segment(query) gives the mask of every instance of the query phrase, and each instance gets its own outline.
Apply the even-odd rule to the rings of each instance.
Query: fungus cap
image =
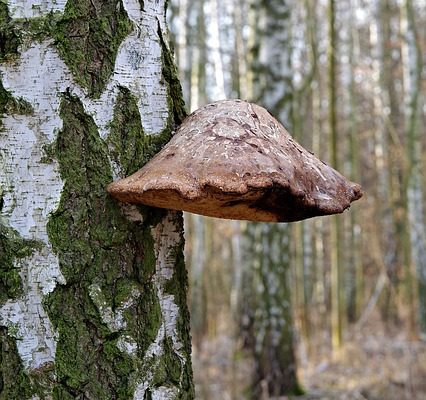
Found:
[[[108,192],[121,201],[189,212],[218,218],[270,222],[290,222],[317,216],[340,213],[350,206],[351,202],[360,198],[362,194],[360,186],[349,181],[338,172],[318,159],[295,141],[281,124],[265,109],[257,105],[240,100],[225,100],[209,104],[197,110],[185,119],[168,144],[140,170],[131,176],[114,182],[108,186]]]

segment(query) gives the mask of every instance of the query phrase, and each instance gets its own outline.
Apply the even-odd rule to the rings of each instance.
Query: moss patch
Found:
[[[18,258],[23,258],[31,255],[34,251],[43,247],[42,243],[37,241],[24,239],[14,230],[5,226],[0,223],[0,305],[9,299],[17,298],[22,292],[22,284],[18,269],[14,264],[14,260]]]
[[[63,17],[57,24],[53,34],[57,47],[62,58],[73,73],[75,80],[89,91],[89,95],[96,97],[100,95],[112,73],[118,48],[123,39],[130,33],[133,27],[125,11],[121,1],[111,0],[107,1],[99,0],[68,0]]]
[[[77,83],[88,89],[89,95],[97,98],[102,92],[113,70],[118,49],[122,41],[133,29],[132,23],[128,17],[121,1],[113,0],[104,1],[100,0],[68,0],[64,13],[52,12],[43,17],[13,21],[9,15],[7,5],[0,0],[0,62],[17,56],[19,47],[23,43],[29,43],[35,40],[41,41],[49,38],[53,38],[63,61],[67,64]],[[0,102],[2,96],[0,91]]]
[[[137,104],[137,100],[128,89],[121,87],[117,99],[114,109],[114,115],[107,141],[112,159],[121,167],[122,177],[127,176],[135,172],[154,156],[171,137],[171,130],[168,126],[160,135],[145,135],[141,122],[141,118]]]
[[[20,40],[17,29],[13,25],[8,11],[7,4],[1,1],[0,4],[0,62],[4,61],[4,60],[17,55],[18,53],[18,48],[20,44]]]
[[[13,115],[11,114],[27,115],[31,114],[33,111],[31,104],[25,100],[21,98],[14,98],[10,92],[6,90],[0,79],[0,117],[6,114]]]
[[[15,339],[11,338],[7,333],[7,329],[0,327],[0,400],[18,400],[30,398],[35,392],[31,387],[30,379],[23,369],[21,361],[16,346]]]

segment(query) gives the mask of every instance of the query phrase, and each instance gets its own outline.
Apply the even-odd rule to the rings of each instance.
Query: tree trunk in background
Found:
[[[417,38],[415,11],[411,0],[405,0],[403,7],[405,41],[403,51],[404,61],[404,82],[406,94],[406,111],[407,151],[409,166],[407,178],[407,194],[412,260],[416,268],[418,287],[419,316],[418,321],[421,335],[426,335],[426,233],[424,217],[424,178],[423,174],[424,166],[422,161],[423,151],[422,141],[425,131],[421,129],[420,118],[422,107],[421,85],[422,53]]]
[[[378,121],[376,153],[378,162],[378,183],[379,195],[377,199],[381,212],[380,240],[383,263],[389,284],[385,287],[381,309],[383,320],[395,322],[397,312],[395,299],[398,277],[398,269],[402,262],[401,229],[395,214],[401,200],[399,190],[402,184],[397,180],[402,176],[403,160],[397,160],[399,139],[395,140],[395,134],[401,130],[398,129],[400,110],[395,85],[397,78],[394,71],[394,61],[392,57],[393,47],[396,40],[392,31],[393,11],[392,0],[378,0],[376,7],[378,59],[375,61],[377,66],[376,71],[378,83],[378,96],[377,115]]]
[[[354,0],[349,0],[349,6],[350,8],[348,25],[349,47],[348,51],[349,65],[348,67],[349,71],[349,132],[350,136],[349,143],[350,171],[350,179],[355,182],[360,181],[360,171],[359,130],[359,106],[357,101],[355,67],[356,61],[360,56],[359,40],[358,33],[355,27],[355,7]],[[364,270],[362,260],[362,233],[359,218],[362,216],[357,207],[351,208],[350,219],[349,255],[350,271],[350,282],[347,280],[349,288],[348,293],[347,310],[349,322],[354,322],[360,317],[364,301]]]
[[[312,113],[312,86],[317,70],[317,60],[316,19],[317,3],[309,0],[305,0],[301,3],[292,5],[292,18],[298,29],[292,33],[292,47],[302,49],[305,53],[299,65],[299,83],[294,85],[293,92],[292,123],[292,136],[306,148],[312,150],[313,146],[312,130],[313,126],[309,118]],[[292,293],[294,313],[301,346],[300,360],[303,356],[305,343],[309,345],[310,327],[310,317],[315,281],[314,277],[316,264],[314,256],[314,240],[315,220],[311,219],[292,224],[292,246],[291,251],[292,257],[293,278]]]
[[[254,269],[255,311],[253,318],[253,329],[252,348],[254,356],[255,370],[252,396],[256,399],[282,396],[287,393],[299,392],[296,374],[296,364],[293,341],[293,326],[290,302],[291,297],[288,285],[290,274],[289,264],[290,256],[289,252],[290,230],[288,224],[256,224],[250,223],[247,228],[250,240],[247,244],[247,258]],[[254,80],[253,84],[254,100],[265,107],[286,126],[290,128],[292,96],[292,81],[290,41],[291,23],[289,1],[263,2],[255,31],[257,35],[258,45],[255,49],[253,72]]]
[[[205,224],[202,216],[189,214],[185,218],[186,226],[191,230],[190,234],[192,239],[192,245],[190,251],[190,261],[188,266],[190,273],[190,284],[191,290],[189,303],[191,319],[191,329],[194,346],[200,348],[202,340],[207,331],[207,321],[205,292],[206,288],[204,284],[204,272],[206,260],[206,253],[207,247],[205,241]]]
[[[188,108],[190,109],[191,101],[191,89],[192,67],[194,57],[192,44],[190,41],[193,36],[194,27],[193,24],[193,19],[194,7],[189,6],[190,0],[176,0],[168,2],[168,10],[171,38],[175,51],[176,62],[185,102]]]
[[[334,350],[340,348],[342,341],[344,310],[344,306],[342,282],[343,276],[342,250],[343,243],[341,219],[337,216],[332,216],[330,253],[331,265],[331,322],[332,346]],[[329,111],[328,115],[329,119],[330,151],[331,166],[339,171],[339,143],[337,123],[337,58],[336,49],[337,41],[335,0],[329,0],[328,17],[329,40],[328,47],[328,67]]]
[[[224,71],[224,67],[222,55],[223,47],[220,35],[222,21],[219,21],[219,17],[218,0],[206,0],[207,5],[210,13],[206,13],[207,23],[209,27],[209,31],[206,39],[206,43],[209,49],[208,53],[209,57],[208,58],[210,69],[210,73],[212,78],[213,84],[209,85],[211,90],[211,97],[216,100],[225,99],[226,95]]]
[[[196,13],[196,23],[191,36],[196,43],[196,45],[192,47],[194,54],[192,61],[191,92],[190,110],[192,111],[208,103],[207,92],[207,87],[206,66],[208,58],[208,51],[206,45],[207,34],[205,16],[202,1],[197,1],[193,12]]]
[[[249,70],[248,53],[248,44],[249,38],[245,39],[243,36],[243,29],[248,26],[248,21],[254,10],[250,10],[250,4],[244,0],[233,0],[235,1],[233,16],[234,20],[235,50],[232,61],[233,67],[232,79],[233,85],[233,91],[238,99],[239,98],[248,100],[251,97],[250,84],[251,75]]]
[[[316,306],[311,306],[310,315],[312,319],[311,323],[316,329],[320,326],[323,331],[329,331],[330,327],[328,311],[329,297],[328,261],[325,246],[328,237],[327,222],[326,218],[316,218],[312,220],[313,232],[312,231],[313,240],[313,253],[315,273],[314,280],[315,284],[314,299]],[[312,89],[312,102],[311,106],[312,112],[312,131],[310,132],[312,139],[312,150],[318,157],[322,158],[327,152],[328,143],[323,138],[323,133],[325,121],[323,119],[323,106],[322,97],[326,92],[326,85],[321,78],[320,69],[316,68],[315,79]],[[315,33],[315,41],[319,44],[319,33]],[[320,22],[317,27],[321,26]]]
[[[11,0],[0,4],[1,65],[0,106],[1,119],[0,150],[0,399],[14,400],[33,399],[190,399],[194,397],[190,356],[189,316],[186,305],[187,278],[183,258],[182,213],[119,204],[107,196],[105,188],[112,180],[132,173],[153,156],[170,137],[173,129],[185,115],[180,86],[168,45],[164,0],[139,1],[45,1],[39,7]]]
[[[246,253],[254,273],[253,286],[256,290],[254,302],[252,335],[251,339],[253,350],[255,366],[252,399],[263,399],[274,398],[291,393],[296,394],[300,391],[296,377],[296,363],[294,355],[293,340],[292,314],[290,300],[290,289],[288,284],[290,277],[289,261],[290,257],[289,236],[284,234],[280,225],[256,224],[250,223],[248,229],[251,242],[246,244],[251,248]]]

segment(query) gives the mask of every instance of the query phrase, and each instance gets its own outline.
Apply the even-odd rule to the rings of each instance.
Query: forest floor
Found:
[[[360,330],[350,332],[339,354],[329,358],[330,351],[325,348],[317,352],[314,360],[300,354],[305,352],[299,346],[299,367],[298,376],[307,394],[291,399],[300,400],[426,400],[426,341],[409,338],[407,334],[397,329],[384,328],[379,324],[375,323]],[[236,345],[224,334],[211,341],[204,341],[202,350],[194,351],[194,374],[196,385],[196,400],[247,400],[247,388],[249,387],[252,364],[250,360],[238,353],[233,355],[231,350]],[[288,399],[284,397],[278,400]]]

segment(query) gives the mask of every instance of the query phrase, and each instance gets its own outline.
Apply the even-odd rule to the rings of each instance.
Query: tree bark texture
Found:
[[[0,148],[0,399],[193,399],[193,389],[190,356],[189,318],[186,303],[186,272],[183,259],[183,226],[181,213],[119,204],[107,196],[105,188],[113,179],[133,173],[153,156],[171,136],[174,127],[186,116],[180,86],[168,44],[165,1],[108,0],[30,1],[11,0],[0,4],[0,111],[1,115]]]

